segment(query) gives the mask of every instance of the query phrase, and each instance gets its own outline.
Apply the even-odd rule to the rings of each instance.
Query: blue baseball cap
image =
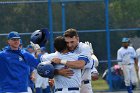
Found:
[[[13,38],[17,39],[20,39],[21,38],[18,32],[14,31],[10,32],[8,35],[8,39],[15,39]]]
[[[129,43],[130,41],[130,39],[125,37],[123,38],[122,39],[122,43]]]
[[[33,50],[33,48],[30,44],[29,46],[28,44],[27,49],[32,48]]]
[[[45,47],[41,47],[41,51],[46,51],[46,48]]]

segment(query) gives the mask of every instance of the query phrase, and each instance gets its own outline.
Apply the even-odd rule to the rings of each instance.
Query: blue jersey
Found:
[[[10,50],[12,49],[8,46],[9,47],[0,52],[0,75],[1,73],[0,78],[0,93],[3,92],[27,92],[28,83],[29,73],[30,73],[29,66],[37,67],[35,66],[37,66],[39,62],[29,53],[24,50]]]

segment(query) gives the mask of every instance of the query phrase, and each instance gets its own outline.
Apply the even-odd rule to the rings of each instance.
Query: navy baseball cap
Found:
[[[21,38],[18,32],[14,31],[10,32],[8,35],[8,39],[15,39],[13,38],[17,39],[20,39]]]
[[[130,41],[130,39],[125,37],[123,38],[122,39],[122,43],[129,43]]]

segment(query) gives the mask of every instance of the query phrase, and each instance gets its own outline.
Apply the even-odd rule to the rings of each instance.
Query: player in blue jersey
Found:
[[[24,50],[23,50],[19,48],[20,42],[21,37],[20,36],[18,32],[13,31],[9,33],[7,43],[8,41],[8,47],[2,51],[0,53],[0,74],[1,72],[0,79],[0,93],[9,93],[7,92],[14,93],[28,93],[27,90],[28,84],[29,70],[29,66],[37,67],[35,66],[37,66],[39,62],[29,53]]]

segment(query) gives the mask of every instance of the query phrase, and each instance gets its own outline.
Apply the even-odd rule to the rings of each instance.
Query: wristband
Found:
[[[67,60],[61,60],[61,62],[60,63],[65,65],[67,62]]]

